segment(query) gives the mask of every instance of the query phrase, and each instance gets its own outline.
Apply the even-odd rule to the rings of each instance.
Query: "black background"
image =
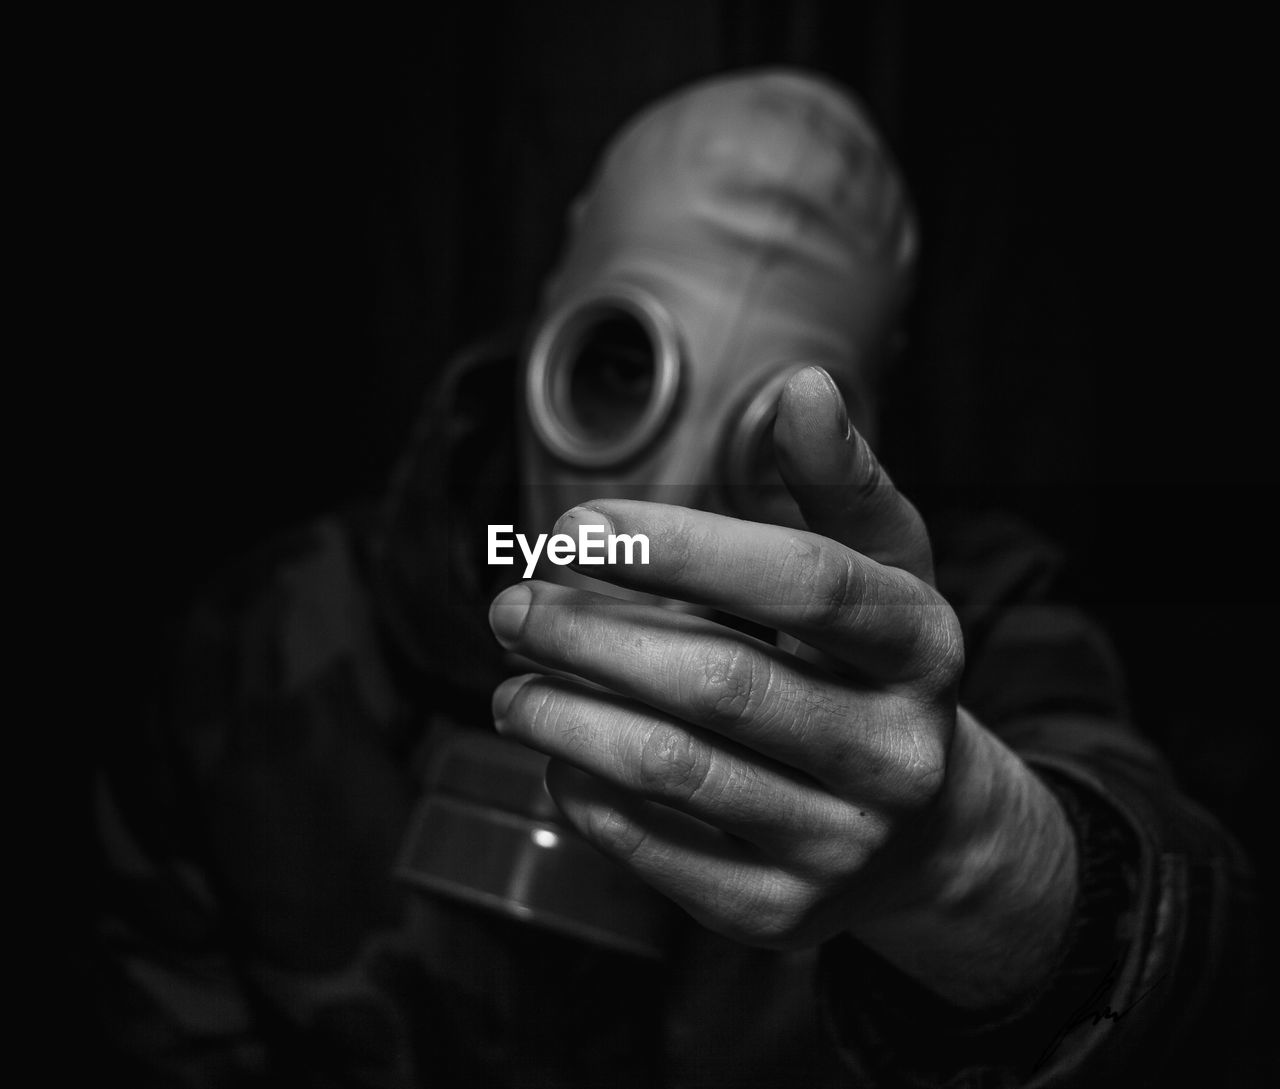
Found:
[[[380,487],[431,376],[467,339],[523,316],[560,243],[564,211],[604,141],[637,107],[693,78],[746,64],[801,63],[847,82],[866,102],[904,168],[919,210],[924,247],[907,353],[890,386],[882,454],[900,484],[928,510],[952,502],[1009,506],[1061,541],[1074,557],[1081,586],[1125,653],[1139,723],[1164,745],[1188,791],[1220,815],[1254,854],[1272,891],[1270,812],[1275,640],[1273,415],[1271,191],[1261,175],[1273,134],[1256,46],[1262,31],[1221,11],[1144,19],[1088,5],[759,3],[531,4],[485,0],[397,24],[345,17],[199,19],[149,24],[129,48],[104,55],[100,87],[85,89],[86,108],[101,120],[92,213],[107,234],[85,273],[111,295],[98,332],[110,362],[85,387],[96,425],[87,479],[109,513],[114,707],[93,738],[107,747],[149,678],[169,620],[208,572],[273,531]]]

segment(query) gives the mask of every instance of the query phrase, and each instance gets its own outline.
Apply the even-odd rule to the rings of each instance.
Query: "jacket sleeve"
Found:
[[[1016,1007],[978,1018],[948,1006],[851,941],[834,943],[823,959],[823,990],[829,1024],[848,1063],[870,1084],[889,1086],[1019,1087],[1171,1084],[1196,1075],[1206,1084],[1251,1085],[1250,1011],[1259,983],[1255,976],[1257,914],[1250,863],[1220,824],[1180,790],[1166,762],[1130,721],[1118,659],[1101,629],[1077,608],[1054,599],[1046,569],[1006,560],[975,602],[972,590],[984,581],[971,569],[959,608],[971,651],[961,701],[1023,758],[1057,796],[1076,834],[1080,870],[1073,922],[1051,980]],[[842,991],[824,981],[859,979],[859,995]]]

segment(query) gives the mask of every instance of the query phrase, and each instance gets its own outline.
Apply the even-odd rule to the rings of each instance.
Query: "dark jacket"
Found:
[[[1060,593],[1061,557],[1014,519],[971,518],[934,524],[940,588],[960,614],[968,663],[961,702],[1028,760],[1063,801],[1081,842],[1080,892],[1069,946],[1051,983],[1025,1005],[977,1022],[923,992],[848,939],[788,955],[746,948],[686,923],[663,961],[608,951],[414,889],[393,876],[439,723],[491,731],[488,698],[503,669],[484,617],[495,586],[481,564],[483,526],[511,508],[511,462],[506,367],[481,352],[453,370],[431,403],[385,507],[327,517],[265,548],[225,576],[197,605],[176,645],[172,687],[98,780],[96,826],[101,847],[100,1020],[111,1063],[135,1085],[587,1086],[1140,1085],[1224,1054],[1249,959],[1252,912],[1247,864],[1216,822],[1180,793],[1160,757],[1128,721],[1120,671],[1104,634]]]

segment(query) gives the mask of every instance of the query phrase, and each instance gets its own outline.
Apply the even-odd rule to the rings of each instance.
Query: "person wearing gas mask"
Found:
[[[377,515],[325,520],[197,612],[165,744],[176,757],[143,788],[119,776],[103,793],[102,837],[120,887],[147,887],[145,904],[118,895],[105,923],[117,971],[108,1031],[121,1052],[185,1085],[256,1075],[340,1084],[658,1085],[1103,1084],[1161,1061],[1171,1033],[1222,991],[1231,963],[1223,929],[1247,887],[1243,864],[1222,830],[1178,794],[1156,756],[1128,725],[1107,642],[1083,615],[1053,599],[1051,558],[1037,544],[977,527],[943,551],[875,458],[875,379],[891,354],[917,246],[908,195],[891,159],[857,104],[838,88],[800,73],[767,71],[710,79],[652,105],[616,136],[571,217],[570,237],[527,335],[476,346],[445,372]],[[574,535],[581,526],[648,539],[648,563],[559,564],[540,552],[537,578],[486,559],[492,527]]]

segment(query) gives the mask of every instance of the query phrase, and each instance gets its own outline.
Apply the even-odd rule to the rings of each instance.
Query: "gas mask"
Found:
[[[548,282],[523,357],[519,466],[524,526],[533,533],[546,532],[562,512],[594,497],[627,497],[674,503],[773,523],[803,525],[773,463],[771,433],[779,395],[789,375],[803,365],[822,364],[841,388],[855,425],[867,436],[873,430],[871,391],[904,300],[915,244],[911,215],[896,170],[858,107],[835,87],[811,77],[777,70],[709,79],[659,102],[633,120],[608,146],[589,189],[572,210],[568,245]],[[541,781],[546,759],[488,731],[440,729],[423,800],[402,857],[401,876],[422,888],[628,953],[661,955],[675,909],[591,848],[560,822]],[[577,582],[567,569],[544,567],[540,575]]]
[[[834,87],[811,77],[781,71],[732,75],[698,84],[644,111],[610,143],[586,194],[574,205],[567,248],[545,288],[540,314],[525,350],[523,392],[526,414],[521,467],[528,490],[528,523],[540,533],[565,509],[593,497],[618,496],[672,502],[761,521],[800,525],[772,462],[771,432],[778,394],[795,368],[816,363],[827,368],[843,391],[855,425],[866,435],[873,430],[872,386],[886,355],[907,288],[916,239],[905,192],[879,140],[854,103]]]

